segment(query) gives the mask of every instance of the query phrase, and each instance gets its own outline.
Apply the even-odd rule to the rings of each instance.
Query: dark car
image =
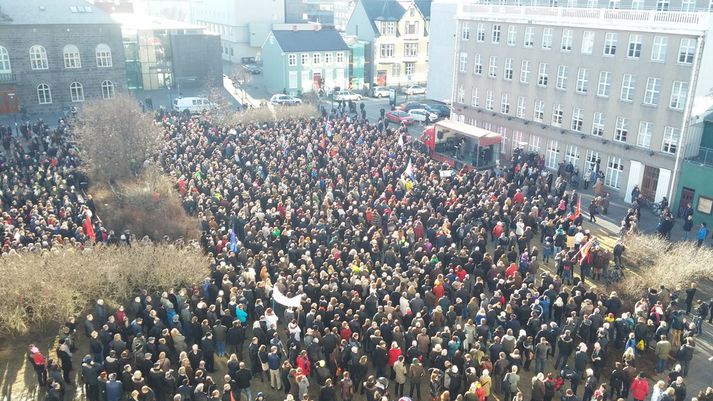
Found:
[[[450,116],[450,107],[446,104],[435,102],[429,102],[424,104],[426,110],[430,111],[434,113],[438,114],[439,117],[444,118]]]
[[[427,105],[424,104],[419,102],[410,102],[406,104],[402,107],[403,111],[407,112],[414,109],[427,109]]]

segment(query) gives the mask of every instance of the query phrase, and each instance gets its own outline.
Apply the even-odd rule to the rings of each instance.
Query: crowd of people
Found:
[[[579,196],[563,175],[544,170],[538,155],[517,151],[508,165],[485,171],[464,169],[441,175],[447,167],[410,146],[408,132],[335,113],[319,119],[279,121],[271,124],[225,127],[198,116],[163,115],[159,120],[166,131],[166,145],[155,161],[173,177],[186,209],[200,223],[202,247],[214,260],[203,283],[158,293],[141,293],[131,302],[112,310],[99,299],[85,318],[70,318],[59,331],[58,346],[50,359],[32,344],[27,355],[49,400],[61,401],[76,375],[89,401],[225,401],[396,400],[406,396],[415,401],[525,401],[591,401],[623,400],[682,401],[695,394],[699,401],[713,401],[713,389],[685,385],[704,319],[711,319],[707,303],[695,299],[696,289],[654,288],[629,308],[615,292],[605,294],[585,282],[607,278],[611,257],[584,226]],[[4,243],[10,250],[19,246],[51,246],[54,241],[86,242],[86,211],[92,207],[69,178],[78,159],[62,136],[33,131],[28,138],[11,138],[32,143],[35,138],[55,138],[34,151],[23,150],[10,162],[36,158],[40,163],[15,166],[3,179]],[[15,177],[17,191],[22,198],[6,200],[6,181]],[[94,215],[92,231],[106,232]],[[656,360],[656,373],[647,369],[648,362]]]

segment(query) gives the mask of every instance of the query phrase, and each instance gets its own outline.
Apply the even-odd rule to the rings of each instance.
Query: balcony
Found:
[[[599,9],[577,8],[491,5],[475,4],[463,4],[459,11],[459,19],[468,20],[490,19],[513,22],[538,22],[556,25],[577,26],[598,28],[605,27],[617,27],[629,30],[636,29],[643,29],[656,31],[667,30],[676,32],[705,31],[709,26],[709,13],[697,12],[677,12],[673,11],[661,12],[649,10]]]
[[[0,73],[0,83],[16,83],[16,74],[12,73]]]
[[[692,163],[703,165],[710,167],[713,167],[713,149],[704,147],[700,147],[697,156],[688,157],[686,160]]]

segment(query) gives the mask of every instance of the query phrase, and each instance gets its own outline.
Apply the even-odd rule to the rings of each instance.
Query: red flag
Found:
[[[575,218],[580,216],[581,214],[581,195],[578,199],[577,206],[575,212]]]
[[[579,264],[581,264],[588,255],[591,247],[593,243],[593,239],[590,239],[585,245],[580,248],[580,255]]]
[[[85,232],[88,236],[90,238],[93,240],[96,240],[96,236],[92,225],[90,216],[88,215],[87,215],[85,220],[84,227]]]

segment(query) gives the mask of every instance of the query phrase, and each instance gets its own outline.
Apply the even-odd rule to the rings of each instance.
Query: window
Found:
[[[583,116],[583,109],[574,107],[573,111],[572,116],[571,130],[579,132],[582,132],[584,119]]]
[[[662,146],[662,151],[671,154],[675,154],[678,144],[680,137],[680,130],[673,127],[667,126],[664,128],[664,132]]]
[[[321,53],[313,53],[313,63],[314,65],[318,65],[321,64]]]
[[[50,104],[52,103],[52,99],[51,92],[49,85],[43,83],[37,86],[37,89],[38,103],[42,105],[43,104]]]
[[[604,115],[600,112],[595,112],[593,116],[592,135],[600,137],[604,135],[605,125],[605,119]]]
[[[601,71],[599,77],[598,87],[597,91],[597,95],[601,97],[608,97],[610,92],[612,76],[611,72],[605,71]]]
[[[658,62],[664,62],[666,57],[667,47],[668,41],[668,37],[662,36],[655,36],[652,47],[651,57],[651,61]]]
[[[336,55],[336,59],[335,57],[336,63],[340,64],[344,62],[344,53],[342,52],[337,52]]]
[[[629,102],[633,100],[634,96],[635,84],[635,76],[631,74],[623,74],[622,85],[620,95],[620,100]]]
[[[297,71],[289,71],[288,76],[288,88],[291,89],[296,89],[298,88],[297,83],[298,75]]]
[[[692,64],[694,59],[695,51],[696,39],[689,39],[683,38],[685,39],[681,39],[679,50],[678,62],[684,64]]]
[[[418,43],[405,43],[404,46],[404,56],[407,57],[417,57],[418,55]]]
[[[521,64],[520,81],[521,83],[525,83],[526,85],[529,81],[530,67],[530,62],[527,60],[523,60]]]
[[[686,12],[691,12],[695,11],[695,0],[682,0],[681,7],[681,11]]]
[[[615,129],[615,133],[614,140],[621,142],[626,142],[629,126],[629,119],[624,117],[617,117],[616,122]]]
[[[569,52],[572,50],[573,38],[573,31],[570,29],[564,29],[562,34],[561,45],[561,51],[565,52]]]
[[[594,171],[595,167],[597,166],[597,162],[600,160],[599,157],[599,153],[595,151],[591,150],[587,150],[585,158],[585,172],[588,170]]]
[[[616,189],[620,189],[621,185],[620,179],[623,174],[624,168],[621,158],[612,156],[608,158],[607,173],[605,179],[605,185]]]
[[[543,122],[544,118],[544,102],[540,100],[536,100],[534,109],[533,120],[537,122]]]
[[[591,55],[593,52],[595,33],[594,31],[584,31],[582,37],[581,54],[587,54]]]
[[[380,54],[381,58],[393,58],[394,56],[394,44],[381,44],[380,47]]]
[[[332,62],[332,53],[326,52],[328,53],[324,53],[324,63],[327,64],[331,64]]]
[[[552,28],[545,28],[543,29],[542,38],[542,49],[544,49],[548,50],[552,48],[552,43],[553,35]]]
[[[492,91],[490,90],[489,89],[486,93],[486,109],[491,111],[494,110],[493,101],[494,103],[494,96]]]
[[[524,117],[526,113],[526,98],[522,97],[518,97],[518,100],[516,114],[518,118],[524,118]]]
[[[506,93],[501,96],[501,108],[500,112],[503,114],[509,114],[510,108],[509,98],[509,94]]]
[[[395,22],[386,22],[382,21],[381,24],[381,32],[383,35],[390,36],[394,36],[396,32],[396,26]]]
[[[637,138],[637,146],[645,148],[650,148],[652,138],[653,134],[653,123],[645,121],[640,121],[639,128]]]
[[[525,28],[524,37],[524,47],[533,47],[534,43],[534,28],[532,27],[527,27]]]
[[[494,78],[497,76],[497,57],[495,56],[491,56],[489,60],[489,77]]]
[[[501,29],[501,25],[495,24],[494,24],[492,28],[492,39],[491,39],[493,44],[498,44],[500,43]]]
[[[44,70],[48,69],[48,62],[47,55],[46,51],[44,47],[39,45],[35,45],[30,48],[30,52],[31,70]],[[39,104],[45,104],[44,102]],[[49,92],[49,87],[47,89]],[[51,103],[51,101],[47,103]],[[39,88],[38,91],[39,94]]]
[[[419,30],[419,22],[417,21],[410,21],[412,22],[407,22],[405,28],[405,34],[408,35],[414,35],[418,34]]]
[[[669,0],[657,0],[656,5],[656,11],[668,11],[669,9]]]
[[[557,127],[561,127],[562,126],[563,118],[563,106],[560,104],[558,104],[553,106],[552,119],[552,125]]]
[[[588,91],[588,70],[585,68],[579,68],[577,76],[577,80],[576,91],[577,93],[586,94]]]
[[[656,106],[658,105],[660,91],[661,85],[661,78],[648,77],[646,85],[646,89],[643,102],[645,105]]]
[[[558,165],[559,159],[559,154],[560,152],[559,147],[559,143],[555,140],[549,140],[547,145],[546,158],[546,167],[550,169],[556,169]]]
[[[616,54],[617,38],[617,33],[607,33],[606,32],[603,55],[613,56]]]
[[[542,139],[538,136],[530,134],[530,140],[528,146],[528,150],[532,152],[539,152],[541,148],[540,146],[541,140]]]
[[[508,27],[507,41],[507,45],[510,46],[514,46],[516,45],[517,35],[517,27],[513,25],[512,25]]]
[[[688,88],[688,83],[680,81],[673,81],[671,96],[669,105],[671,109],[678,110],[683,110],[686,99],[687,92]]]
[[[112,67],[112,55],[111,50],[108,45],[104,44],[99,44],[96,48],[95,52],[96,56],[97,67],[104,68]]]
[[[103,99],[110,99],[114,97],[114,84],[112,81],[106,80],[102,82],[101,87],[102,95]]]
[[[597,8],[598,6],[598,0],[587,0],[587,8]]]
[[[465,41],[469,40],[470,36],[470,28],[468,23],[466,22],[465,21],[462,25],[461,30],[461,39]]]
[[[541,86],[546,87],[548,82],[548,64],[546,63],[541,63],[539,64],[538,77],[538,85]]]
[[[63,50],[63,54],[64,64],[65,68],[81,68],[81,59],[80,55],[79,50],[76,45],[66,45]]]
[[[474,65],[474,74],[478,75],[482,75],[483,70],[482,59],[480,54],[476,54],[475,56]]]
[[[560,90],[566,90],[567,88],[567,79],[568,67],[564,65],[559,65],[558,68],[556,84],[556,88]]]
[[[0,73],[10,73],[11,71],[11,66],[10,61],[9,54],[6,48],[2,46],[0,46]]]
[[[465,92],[462,86],[461,85],[458,89],[457,98],[457,103],[459,103],[463,104],[464,102],[465,96]]]
[[[404,63],[405,68],[404,69],[406,75],[409,76],[413,76],[413,75],[415,72],[415,66],[416,64],[412,62],[408,62]]]
[[[302,53],[300,56],[301,61],[301,65],[309,65],[309,54],[305,53]]]
[[[296,66],[297,64],[297,58],[296,54],[291,54],[288,54],[288,66]]]
[[[507,58],[505,59],[504,72],[504,79],[507,80],[512,80],[513,75],[512,58]]]
[[[70,93],[71,101],[74,102],[83,102],[84,100],[84,96],[82,83],[74,82],[70,84]]]
[[[459,71],[462,72],[467,72],[468,54],[464,52],[463,52],[460,53],[459,62]]]
[[[564,157],[564,161],[567,163],[571,163],[573,166],[577,167],[579,162],[580,154],[578,148],[578,146],[574,145],[567,145],[566,148]]]
[[[645,0],[632,0],[631,5],[631,9],[634,10],[638,10],[643,9],[643,1]]]
[[[472,92],[471,105],[474,107],[479,107],[479,96],[478,89],[476,88],[472,88]]]
[[[479,23],[477,26],[477,41],[480,42],[484,42],[485,40],[485,28],[483,23]]]
[[[637,34],[631,34],[629,37],[629,42],[627,54],[627,58],[633,58],[637,59],[640,57],[642,45],[642,39],[641,35]]]

